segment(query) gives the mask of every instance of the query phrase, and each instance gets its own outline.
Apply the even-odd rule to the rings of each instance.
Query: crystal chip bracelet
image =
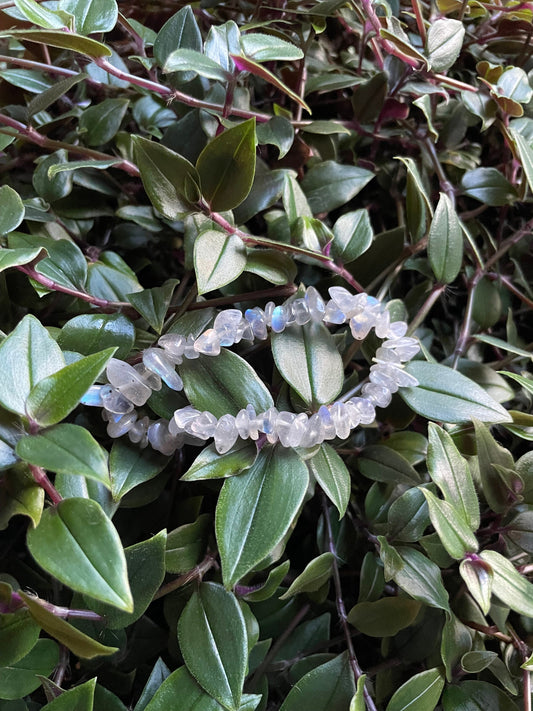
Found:
[[[108,362],[106,373],[109,385],[92,385],[82,399],[82,404],[102,407],[108,434],[114,438],[127,434],[131,441],[143,447],[149,445],[167,456],[188,443],[198,445],[213,437],[218,453],[226,453],[239,438],[256,440],[263,434],[270,443],[279,442],[282,446],[308,448],[334,438],[346,439],[355,427],[375,421],[375,406],[386,407],[399,387],[415,387],[418,381],[404,369],[404,364],[419,352],[418,340],[406,336],[407,324],[402,321],[390,322],[390,313],[380,301],[364,293],[353,295],[341,286],[328,289],[331,299],[325,302],[314,287],[308,287],[304,296],[277,306],[271,301],[263,309],[256,307],[244,311],[229,309],[219,312],[212,327],[197,337],[169,334],[160,337],[156,346],[146,349],[142,355],[142,362],[134,365],[113,358]],[[361,395],[320,408],[312,415],[279,411],[274,407],[258,414],[250,403],[235,416],[226,414],[218,419],[208,411],[199,411],[190,405],[176,410],[171,420],[150,420],[147,416],[139,417],[134,408],[145,404],[154,390],[160,390],[163,381],[169,388],[178,391],[183,389],[183,382],[175,368],[186,359],[194,359],[202,355],[217,356],[223,348],[242,341],[267,340],[269,329],[277,334],[292,324],[303,325],[311,321],[341,324],[348,322],[354,339],[363,340],[373,329],[382,342],[374,357],[368,380],[361,388]]]

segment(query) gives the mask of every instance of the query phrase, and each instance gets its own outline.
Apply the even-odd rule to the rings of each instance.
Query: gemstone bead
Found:
[[[238,437],[238,433],[235,424],[235,419],[232,415],[226,414],[219,419],[214,434],[215,446],[218,453],[223,454],[230,450],[235,443]]]
[[[296,324],[301,325],[308,323],[311,319],[311,317],[307,303],[304,298],[297,298],[292,303],[292,310]]]
[[[211,413],[207,411],[203,411],[198,417],[191,421],[190,428],[186,431],[190,431],[193,435],[203,439],[208,439],[214,436],[218,419]]]
[[[137,420],[137,415],[134,411],[124,415],[116,415],[108,421],[107,430],[108,435],[113,438],[117,438],[122,436],[128,432]]]
[[[177,441],[169,433],[167,423],[163,420],[159,420],[149,425],[147,432],[147,438],[152,447],[163,454],[168,456],[173,454],[176,449]]]
[[[316,412],[309,419],[306,430],[301,441],[300,446],[304,448],[309,448],[321,443],[324,439],[324,430],[321,418]]]
[[[220,346],[227,347],[233,345],[236,341],[235,335],[243,319],[241,311],[234,309],[228,309],[219,313],[216,317],[214,323],[213,328],[220,342]]]
[[[276,333],[282,332],[285,328],[287,324],[288,320],[288,315],[287,310],[285,306],[281,305],[282,306],[276,306],[273,310],[271,320],[271,326],[272,330]]]
[[[305,300],[312,320],[319,322],[323,320],[325,309],[325,305],[324,301],[317,290],[311,286],[306,289]]]
[[[199,337],[195,341],[194,348],[198,353],[213,356],[219,355],[221,350],[221,343],[217,332],[213,329],[208,329]]]
[[[307,430],[308,424],[308,416],[304,413],[299,413],[292,423],[291,426],[288,437],[289,446],[294,447],[300,446],[302,440]]]
[[[371,382],[364,385],[362,391],[363,396],[369,399],[380,407],[385,407],[390,404],[392,396],[388,388],[378,384]]]
[[[200,354],[195,348],[195,337],[191,334],[187,337],[183,354],[186,359],[194,359],[199,358]]]
[[[323,435],[326,440],[334,439],[336,435],[336,430],[329,410],[326,406],[322,405],[319,409],[317,413],[321,420],[323,428]]]
[[[381,347],[388,349],[393,349],[400,359],[401,361],[405,362],[411,359],[419,352],[420,348],[417,340],[410,337],[403,337],[397,339],[384,341]]]
[[[384,387],[392,393],[396,392],[399,386],[394,376],[394,369],[391,370],[389,366],[381,364],[371,366],[369,378],[371,382]]]
[[[172,363],[167,357],[163,349],[155,348],[148,348],[143,353],[143,364],[150,370],[160,376],[167,386],[172,389],[178,391],[183,389],[183,382],[181,378],[176,372]]]
[[[170,360],[176,364],[181,364],[185,350],[186,340],[185,336],[178,334],[165,334],[159,338],[158,343],[165,351]]]
[[[334,301],[330,300],[326,305],[323,320],[329,323],[340,324],[344,323],[346,320],[346,316],[344,312],[339,309]]]
[[[368,400],[364,398],[358,397],[354,397],[350,401],[359,413],[360,417],[360,423],[364,425],[365,424],[371,424],[375,419],[375,409],[372,403]]]
[[[351,428],[349,415],[348,415],[345,404],[340,402],[334,402],[330,409],[330,415],[336,431],[336,436],[341,439],[345,439],[349,436]]]
[[[384,310],[376,319],[375,326],[375,332],[378,338],[387,338],[390,324],[390,314],[388,310]]]
[[[139,363],[133,366],[136,371],[139,375],[144,383],[146,385],[152,390],[159,391],[162,386],[161,378],[156,374],[151,371],[142,363]]]
[[[124,415],[130,412],[134,409],[134,404],[118,390],[111,386],[104,386],[100,392],[100,396],[102,400],[103,406],[106,410],[112,413]]]
[[[290,447],[290,435],[292,424],[296,418],[295,414],[288,412],[280,412],[276,421],[276,430],[280,443],[285,447]]]
[[[245,318],[251,325],[254,337],[260,340],[264,340],[268,337],[266,316],[262,309],[255,307],[254,308],[245,310]]]
[[[128,435],[131,442],[136,443],[141,443],[141,441],[146,434],[149,424],[149,417],[144,417],[139,420],[137,420],[129,430]]]
[[[123,361],[111,357],[106,368],[106,374],[111,385],[118,389],[122,394],[136,406],[144,405],[150,396],[152,391],[142,380],[141,377],[131,365]]]
[[[386,337],[392,339],[397,339],[402,337],[406,334],[408,326],[405,322],[401,321],[397,321],[390,324]]]
[[[101,394],[102,389],[106,387],[102,385],[92,385],[83,396],[80,401],[81,404],[88,406],[99,407],[103,407],[104,405]]]
[[[369,333],[373,326],[375,321],[373,316],[366,311],[364,311],[351,318],[349,322],[352,335],[357,340],[363,340]]]

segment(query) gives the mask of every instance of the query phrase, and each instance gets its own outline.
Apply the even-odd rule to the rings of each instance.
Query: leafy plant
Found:
[[[532,274],[533,108],[531,37],[533,10],[529,3],[444,0],[288,1],[282,7],[221,2],[184,5],[87,0],[16,0],[0,3],[0,170],[0,538],[3,566],[0,576],[0,708],[5,710],[144,709],[375,711],[531,708],[533,556]],[[422,351],[405,369],[419,386],[401,388],[373,423],[314,447],[285,447],[264,437],[218,452],[215,441],[199,451],[188,438],[172,456],[109,434],[98,409],[84,406],[113,358],[139,364],[142,352],[168,334],[197,337],[211,327],[220,308],[250,309],[301,297],[309,285],[322,294],[339,285],[383,299],[393,321],[406,320]],[[167,420],[188,402],[222,420],[248,406],[312,413],[340,398],[347,399],[364,384],[380,341],[374,334],[359,342],[334,318],[328,327],[314,322],[274,333],[260,346],[238,345],[179,365],[185,394],[164,385],[141,407],[150,416]]]

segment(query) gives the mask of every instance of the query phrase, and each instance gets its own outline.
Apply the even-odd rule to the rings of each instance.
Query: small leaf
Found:
[[[303,326],[291,325],[281,333],[272,333],[271,338],[273,356],[277,367],[285,381],[297,392],[308,405],[315,406],[332,402],[341,390],[344,378],[342,359],[332,336],[322,323],[311,322]]]
[[[510,452],[497,443],[490,433],[490,429],[481,422],[474,420],[479,472],[483,493],[491,509],[498,513],[505,513],[515,500],[517,490],[522,488],[519,476],[514,470],[514,461]],[[502,471],[514,472],[510,477],[502,476]]]
[[[132,349],[135,337],[135,329],[131,320],[122,314],[85,314],[74,317],[66,322],[59,333],[57,341],[64,350],[68,350],[87,355],[96,353],[110,347],[116,347],[115,357],[119,359],[125,359]]]
[[[287,599],[297,594],[304,592],[313,592],[320,589],[325,582],[331,577],[333,571],[334,559],[333,554],[326,552],[311,561],[307,565],[301,574],[297,576],[288,589],[284,594],[279,597],[283,600]]]
[[[158,33],[153,46],[154,57],[161,68],[163,67],[170,53],[179,48],[185,48],[202,52],[202,37],[192,10],[190,5],[186,5],[173,15],[167,21]],[[180,77],[182,82],[189,81],[194,77],[194,73],[185,73]]]
[[[434,711],[442,692],[445,682],[441,669],[437,668],[433,668],[414,675],[397,690],[392,697],[387,707],[386,711],[405,711],[416,708],[416,711]]]
[[[448,18],[442,18],[431,22],[428,30],[426,47],[428,58],[432,71],[439,73],[444,72],[451,68],[457,59],[461,51],[465,33],[465,29],[462,22]]]
[[[485,550],[480,555],[481,559],[489,564],[493,572],[493,580],[492,591],[504,604],[522,615],[529,617],[533,617],[533,585],[529,580],[519,573],[510,561],[495,551]]]
[[[458,685],[454,684],[447,685],[442,697],[443,711],[456,711],[465,707],[474,711],[518,711],[518,707],[502,689],[484,681],[463,681]]]
[[[53,640],[45,639],[39,639],[31,651],[24,657],[17,662],[3,669],[0,675],[0,699],[13,700],[22,698],[36,690],[41,684],[40,676],[48,677],[59,662],[59,647]]]
[[[229,711],[239,711],[243,685],[246,673],[248,652],[246,627],[242,611],[234,595],[217,583],[200,583],[198,591],[194,592],[182,613],[178,622],[178,636],[181,652],[188,669],[202,688],[212,696]]]
[[[219,454],[216,449],[213,443],[203,449],[183,476],[181,481],[196,481],[200,480],[224,478],[237,475],[250,468],[254,462],[257,454],[257,448],[255,444],[246,441],[238,440],[232,449],[224,454]]]
[[[252,74],[259,77],[279,90],[288,96],[305,110],[311,113],[311,110],[307,104],[297,93],[292,90],[270,71],[265,67],[259,63],[247,57],[241,55],[231,54],[231,58],[238,69]]]
[[[528,184],[531,191],[533,192],[533,151],[530,144],[520,132],[511,128],[509,132],[513,140]]]
[[[55,83],[50,87],[44,91],[37,94],[28,104],[28,116],[31,117],[38,113],[47,109],[59,99],[63,96],[73,87],[87,78],[87,74],[82,73],[74,75]],[[54,170],[52,166],[49,171]],[[48,177],[54,177],[53,174]],[[91,161],[90,164],[95,161]]]
[[[90,146],[97,146],[102,145],[110,141],[116,134],[120,128],[121,124],[129,105],[129,100],[125,99],[104,99],[104,100],[86,109],[79,118],[79,130],[85,143]]]
[[[281,285],[291,283],[295,279],[297,269],[294,260],[289,255],[271,250],[265,250],[255,249],[248,252],[245,271],[255,274],[272,283],[277,285]]]
[[[224,82],[228,82],[231,78],[231,74],[222,67],[215,61],[202,53],[191,49],[179,48],[170,53],[167,57],[162,69],[164,73],[170,73],[178,71],[186,71],[197,74],[204,77]]]
[[[428,504],[430,519],[445,549],[451,557],[460,560],[464,558],[466,554],[475,553],[478,549],[478,542],[467,523],[453,505],[436,497],[431,491],[421,488]]]
[[[447,195],[442,192],[431,223],[428,238],[428,255],[430,263],[436,278],[440,283],[447,284],[451,283],[457,276],[461,267],[463,252],[463,235],[461,225],[455,209]]]
[[[205,553],[211,525],[211,518],[209,514],[202,514],[194,522],[183,525],[175,529],[168,534],[165,553],[165,572],[181,574],[191,570],[200,562]]]
[[[216,533],[222,564],[222,571],[225,586],[229,588],[261,562],[283,540],[299,510],[308,485],[308,474],[306,466],[294,450],[277,447],[265,446],[259,453],[254,465],[244,474],[226,479],[220,494],[216,511]],[[283,490],[283,496],[278,495]]]
[[[109,460],[109,467],[112,493],[114,501],[118,501],[126,494],[137,486],[152,479],[164,469],[169,459],[150,448],[141,449],[134,444],[117,439],[113,444]]]
[[[461,180],[461,186],[464,194],[490,206],[501,206],[513,203],[517,197],[517,193],[515,189],[507,180],[500,171],[492,167],[482,167],[465,172]]]
[[[79,170],[88,168],[96,170],[105,170],[123,161],[119,158],[109,158],[111,159],[99,160],[88,160],[70,161],[66,163],[58,163],[51,165],[48,169],[48,177],[53,178],[59,173]]]
[[[2,209],[0,216],[0,234],[6,234],[16,229],[20,224],[24,218],[25,210],[22,200],[17,192],[7,184],[0,187],[0,202]],[[0,251],[0,258],[5,254],[5,250]],[[23,265],[26,262],[18,262]]]
[[[288,119],[282,116],[274,116],[268,122],[258,124],[256,128],[257,140],[260,145],[267,144],[273,145],[277,147],[279,151],[279,159],[283,158],[288,152],[293,144],[294,136],[294,128]]]
[[[267,579],[263,585],[251,592],[247,593],[244,597],[248,602],[260,602],[268,599],[273,596],[289,571],[290,565],[290,561],[285,561],[285,562],[271,570],[268,575]]]
[[[18,593],[25,603],[32,617],[44,631],[66,647],[77,656],[86,659],[91,659],[100,656],[114,654],[119,648],[104,645],[80,631],[45,607],[39,599],[20,590]]]
[[[324,443],[321,444],[317,453],[307,460],[307,464],[311,473],[328,497],[339,511],[339,516],[342,517],[346,511],[351,493],[351,479],[349,471],[342,459],[330,445]]]
[[[291,61],[301,59],[304,55],[301,49],[290,43],[274,35],[261,33],[247,32],[240,37],[241,45],[245,54],[250,58],[258,62],[275,61],[286,60]]]
[[[97,503],[89,499],[69,498],[45,511],[38,526],[28,532],[27,543],[31,554],[44,569],[66,585],[75,590],[129,612],[133,612],[133,601],[128,583],[125,557],[117,531]]]
[[[373,231],[367,209],[360,209],[355,211],[346,213],[339,218],[333,227],[334,239],[331,245],[331,255],[340,260],[345,263],[355,260],[369,248],[373,239]]]
[[[413,361],[406,366],[406,370],[420,382],[416,388],[401,388],[399,394],[412,409],[419,414],[430,419],[452,423],[471,421],[473,417],[486,422],[510,422],[512,418],[508,414],[506,410],[494,400],[479,386],[470,379],[455,371],[442,365],[420,361]]]
[[[249,193],[254,179],[256,159],[255,152],[256,139],[255,134],[255,119],[250,119],[226,130],[211,141],[207,145],[201,152],[196,165],[200,178],[202,193],[213,211],[223,211],[232,209],[241,203]]]
[[[0,272],[13,267],[27,264],[33,261],[41,254],[42,250],[38,248],[18,249],[12,249],[0,248]],[[0,220],[3,218],[0,215]],[[4,190],[1,187],[0,190]]]
[[[116,0],[60,0],[58,8],[75,16],[75,28],[78,33],[85,35],[100,32],[109,32],[115,27],[118,17],[118,9]]]
[[[203,294],[215,290],[232,282],[242,273],[246,266],[247,259],[245,247],[241,239],[235,235],[228,235],[218,230],[206,230],[196,237],[194,248],[194,262],[199,294]]]
[[[63,21],[56,12],[51,11],[44,6],[39,4],[36,0],[14,0],[15,5],[22,14],[33,24],[48,29],[62,29],[65,25]]]
[[[28,414],[35,422],[44,427],[55,424],[66,417],[77,405],[82,397],[104,368],[115,352],[115,348],[109,348],[103,351],[85,357],[69,365],[41,380],[31,390],[26,405]]]
[[[161,286],[148,289],[128,295],[128,299],[138,312],[159,335],[161,332],[174,291],[179,281],[176,279],[169,279]]]
[[[348,654],[346,652],[306,673],[291,690],[280,708],[280,711],[302,711],[302,709],[312,709],[312,711],[346,711],[355,692],[355,685],[352,671],[349,662]]]
[[[8,525],[11,518],[16,515],[23,515],[29,518],[33,526],[37,525],[41,517],[44,505],[44,490],[37,485],[27,466],[21,465],[10,468],[2,474],[0,493],[0,530],[4,530]]]
[[[19,440],[16,450],[18,457],[32,464],[53,472],[74,475],[79,475],[102,482],[106,487],[110,488],[109,473],[107,463],[107,453],[96,441],[86,429],[77,425],[63,423],[42,431],[36,434],[23,437]]]
[[[313,214],[328,212],[347,203],[361,191],[375,176],[371,171],[354,166],[344,165],[329,160],[318,164],[309,169],[301,183],[302,188],[306,195]]]
[[[371,445],[364,448],[358,461],[359,469],[364,476],[376,481],[400,483],[412,486],[420,483],[420,476],[414,467],[400,454],[391,448],[380,445]]]
[[[111,49],[104,44],[95,40],[73,32],[65,32],[58,30],[22,29],[24,30],[8,30],[0,32],[0,37],[10,37],[16,40],[23,41],[28,41],[74,51],[91,58],[105,57],[113,55]]]
[[[381,638],[394,636],[401,630],[413,623],[421,608],[421,602],[414,600],[397,597],[391,597],[373,601],[357,603],[348,613],[348,622],[364,635]]]
[[[416,549],[408,547],[398,547],[396,550],[400,557],[403,565],[400,569],[395,571],[392,577],[401,588],[412,597],[434,607],[449,611],[448,593],[443,584],[440,570],[437,565]]]

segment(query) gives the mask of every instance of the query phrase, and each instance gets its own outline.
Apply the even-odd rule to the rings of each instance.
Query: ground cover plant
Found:
[[[0,1],[0,711],[185,710],[433,711],[531,709],[533,601],[532,309],[533,73],[533,5],[518,0],[356,1],[141,3],[107,0]],[[170,371],[157,357],[158,345],[181,350]],[[247,405],[264,414],[253,437]],[[352,295],[366,305],[347,324]],[[368,334],[367,313],[382,324]],[[362,401],[378,405],[365,420]]]

